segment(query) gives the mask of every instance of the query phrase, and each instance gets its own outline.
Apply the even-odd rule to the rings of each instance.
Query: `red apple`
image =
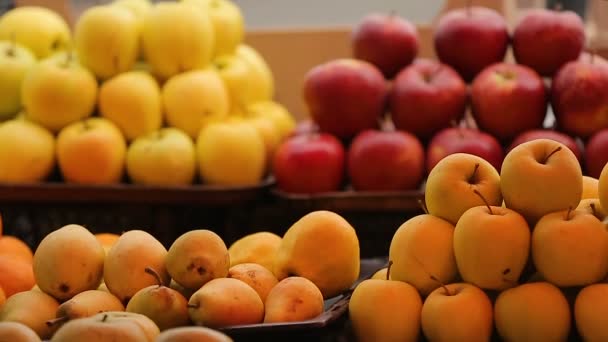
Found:
[[[390,114],[395,127],[399,129],[409,131],[425,141],[429,139],[441,129],[449,127],[452,122],[461,120],[466,109],[467,97],[466,85],[457,72],[447,65],[427,59],[420,59],[401,71],[395,79],[391,88],[389,99]]]
[[[462,127],[453,127],[444,129],[435,135],[430,142],[427,149],[426,167],[428,173],[442,159],[447,156],[456,153],[467,153],[475,155],[484,159],[494,166],[499,172],[505,155],[503,149],[498,140],[491,135],[477,129]]]
[[[472,113],[479,128],[503,141],[506,141],[525,131],[542,127],[547,111],[547,103],[548,97],[543,79],[531,68],[520,65],[508,63],[496,63],[486,68],[474,79],[471,89],[471,95]]]
[[[347,154],[347,170],[351,184],[355,190],[366,191],[401,191],[417,189],[424,176],[424,166],[424,148],[419,140],[412,134],[401,131],[366,130],[357,135],[353,140]]]
[[[608,161],[608,129],[602,129],[589,138],[585,146],[584,158],[585,170],[587,175],[598,179],[604,167]]]
[[[454,67],[467,82],[473,79],[481,70],[490,65],[503,60],[507,51],[509,40],[509,35],[506,21],[499,13],[490,8],[473,6],[451,10],[442,15],[437,24],[434,34],[434,44],[437,55],[440,61]]]
[[[522,143],[538,139],[550,139],[561,143],[569,148],[575,155],[579,161],[582,161],[583,155],[582,151],[575,139],[561,132],[549,129],[536,129],[524,132],[515,137],[507,149],[507,153],[513,149],[513,148]]]
[[[341,142],[334,136],[324,133],[315,133],[291,136],[278,147],[273,160],[273,172],[279,189],[289,193],[312,194],[326,192],[337,191],[341,189],[345,175],[345,149]]]
[[[551,103],[559,129],[571,135],[587,138],[603,128],[608,128],[608,63],[598,62],[573,61],[566,64],[559,70],[553,79],[551,93]]]
[[[513,53],[517,62],[530,67],[543,76],[553,76],[555,72],[566,63],[577,59],[582,52],[585,42],[584,25],[582,19],[573,11],[559,11],[547,9],[531,9],[524,14],[514,29],[512,40]]]
[[[303,93],[305,102],[309,110],[311,117],[319,126],[320,130],[334,135],[342,139],[350,139],[362,130],[376,128],[380,117],[384,114],[388,89],[386,81],[381,72],[371,63],[354,59],[345,58],[324,63],[313,68],[305,75]]]
[[[362,21],[354,28],[352,36],[352,42],[353,54],[355,58],[367,61],[375,65],[381,70],[385,77],[391,79],[403,68],[411,63],[417,55],[419,46],[417,29],[416,26],[409,21],[393,13],[387,14],[372,13],[364,17]]]

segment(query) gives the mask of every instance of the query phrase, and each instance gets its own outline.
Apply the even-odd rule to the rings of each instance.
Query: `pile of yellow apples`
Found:
[[[577,335],[584,341],[608,341],[608,233],[604,208],[608,207],[608,166],[597,180],[583,175],[575,155],[563,144],[549,139],[537,139],[518,146],[508,153],[499,172],[485,160],[473,155],[460,153],[446,157],[430,172],[425,189],[425,213],[411,218],[401,225],[394,234],[389,251],[389,266],[358,285],[351,298],[349,310],[355,332],[361,341],[418,341],[422,334],[429,341],[490,341],[497,337],[504,341],[568,341]]]
[[[129,230],[119,235],[104,233],[94,234],[81,225],[69,224],[50,233],[36,247],[29,270],[32,274],[30,283],[17,275],[25,271],[8,269],[0,275],[0,289],[4,288],[5,298],[0,298],[0,341],[89,341],[231,341],[230,337],[222,329],[240,325],[306,321],[324,313],[326,300],[348,292],[358,279],[360,270],[360,248],[355,230],[341,215],[328,211],[314,211],[303,216],[290,227],[282,237],[270,232],[262,231],[246,235],[227,246],[220,236],[208,229],[196,229],[182,234],[167,249],[150,234],[142,230]]]
[[[2,182],[38,182],[46,180],[57,167],[64,181],[83,184],[109,184],[125,181],[148,185],[186,185],[198,182],[225,186],[257,184],[268,174],[273,151],[294,130],[295,120],[286,108],[274,100],[274,78],[268,65],[260,53],[244,41],[244,18],[238,6],[229,0],[187,0],[152,3],[147,0],[116,0],[107,4],[86,8],[71,28],[57,13],[42,7],[29,6],[14,8],[0,17],[0,121],[0,178]]]

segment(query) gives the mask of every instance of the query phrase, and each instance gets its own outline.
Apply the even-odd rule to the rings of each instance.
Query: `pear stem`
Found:
[[[101,322],[106,322],[106,321],[108,317],[107,313],[106,315],[105,313],[102,318]]]
[[[425,202],[421,199],[418,199],[418,203],[422,209],[424,213],[428,215],[429,213],[428,209]]]
[[[386,280],[390,280],[390,273],[393,263],[393,262],[391,259],[388,263],[386,275]]]
[[[475,184],[474,182],[477,174],[478,168],[479,170],[480,164],[478,163],[476,163],[474,167],[474,169],[472,174],[469,178],[468,182],[471,184]]]
[[[542,162],[542,164],[546,164],[546,163],[551,156],[562,149],[562,148],[563,147],[559,146],[550,153],[546,156]]]
[[[51,327],[57,324],[62,323],[70,319],[69,318],[68,316],[62,316],[60,317],[46,321],[45,324],[49,327]]]
[[[491,215],[495,215],[494,214],[490,205],[489,204],[489,203],[481,193],[481,192],[476,189],[474,189],[473,192],[480,197],[488,209],[488,210]]]
[[[187,305],[187,309],[188,308],[198,309],[200,306],[200,304],[194,304],[188,303]]]
[[[593,215],[597,217],[598,216],[597,213],[596,207],[594,203],[590,203],[589,205],[591,209]]]
[[[436,277],[431,275],[430,279],[431,278],[434,281],[440,284],[440,285],[444,290],[447,296],[452,296],[452,294],[449,290],[447,286],[437,278]]]
[[[160,287],[164,284],[162,284],[162,280],[160,276],[155,270],[150,267],[145,267],[144,271],[149,274],[153,276],[156,280],[159,288]]]
[[[567,221],[570,220],[570,215],[572,211],[572,206],[569,206],[564,219]]]

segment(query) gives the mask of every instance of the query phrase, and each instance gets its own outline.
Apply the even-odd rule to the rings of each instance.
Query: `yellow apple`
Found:
[[[227,54],[233,54],[236,50],[237,46],[243,42],[245,30],[244,19],[241,10],[236,4],[229,0],[207,0],[203,1],[197,0],[183,0],[183,2],[189,2],[204,6],[203,10],[208,12],[214,27],[215,37],[214,55],[217,56]]]
[[[502,198],[500,187],[501,177],[493,166],[485,160],[477,156],[464,153],[455,153],[444,158],[432,169],[428,176],[425,188],[425,201],[429,214],[437,216],[446,220],[455,225],[463,213],[470,208],[486,204],[473,190],[477,190],[491,206],[501,206]]]
[[[160,86],[154,78],[148,73],[140,71],[131,71],[116,76],[108,80],[101,85],[99,92],[98,105],[101,116],[110,120],[118,126],[127,139],[129,141],[148,133],[153,132],[161,128],[163,119],[162,115],[161,94]]]
[[[274,101],[259,101],[261,102],[256,102],[248,106],[246,110],[248,114],[256,116],[264,116],[272,119],[279,130],[280,138],[281,142],[294,132],[296,125],[295,117],[290,113],[286,107],[279,103]]]
[[[24,108],[28,119],[40,124],[53,132],[57,132],[70,123],[83,119],[91,115],[95,107],[98,89],[97,81],[91,72],[72,60],[63,61],[52,59],[37,64],[27,72],[22,84],[21,93]]]
[[[608,274],[608,232],[604,224],[594,215],[584,211],[567,209],[569,210],[550,213],[542,217],[535,226],[532,235],[532,259],[536,268],[544,279],[560,287],[583,286],[598,282]]]
[[[66,49],[71,46],[71,34],[69,26],[66,22],[60,15],[53,11],[44,7],[32,6],[22,6],[10,10],[3,15],[0,19],[0,40],[13,40],[29,49],[39,59],[45,58],[55,52]]]
[[[257,85],[253,98],[258,99],[258,101],[269,100],[273,99],[275,90],[274,77],[270,68],[270,67],[262,55],[255,49],[249,45],[245,44],[241,44],[237,47],[236,56],[245,61],[252,69],[252,77]]]
[[[469,209],[463,213],[455,227],[454,234],[454,252],[458,269],[463,280],[485,290],[502,290],[515,286],[526,265],[530,252],[530,228],[523,216],[513,210],[499,206],[477,206]]]
[[[75,49],[66,49],[64,50],[58,51],[48,56],[41,60],[43,62],[51,61],[63,63],[72,63],[81,64],[78,57],[77,53]]]
[[[599,198],[587,198],[581,200],[577,208],[575,209],[589,213],[597,217],[600,221],[604,221],[607,216],[606,212],[601,205]]]
[[[187,185],[193,182],[196,170],[195,148],[192,140],[187,134],[176,128],[163,128],[159,130],[142,136],[134,140],[128,148],[126,159],[126,163],[127,173],[133,183],[148,185]]]
[[[484,291],[469,283],[454,283],[437,288],[426,297],[421,311],[421,328],[428,342],[443,341],[482,342],[491,340],[493,329],[493,306],[491,301]]]
[[[498,295],[494,305],[494,314],[496,330],[504,342],[532,341],[567,341],[570,330],[571,321],[571,315],[568,301],[559,288],[547,282],[535,282],[521,285],[505,290]]]
[[[131,70],[139,54],[139,37],[140,30],[137,19],[133,13],[125,8],[117,6],[93,6],[84,11],[77,21],[74,34],[75,46],[79,57],[80,63],[89,69],[100,79],[107,79],[120,73]]]
[[[70,124],[62,129],[57,138],[57,160],[62,176],[66,182],[85,184],[109,184],[119,182],[122,178],[124,171],[126,148],[126,142],[119,128],[110,121],[104,118],[90,118]]]
[[[502,164],[500,185],[507,208],[513,209],[523,215],[528,221],[532,225],[543,216],[548,213],[577,207],[582,195],[582,172],[578,160],[572,151],[564,145],[556,141],[548,139],[537,139],[517,146],[507,154]]]
[[[242,120],[237,119],[227,120],[210,123],[202,129],[196,141],[196,146],[199,172],[203,182],[214,185],[235,186],[244,186],[258,184],[264,176],[266,161],[264,140],[255,128]]]
[[[44,128],[30,121],[14,119],[0,124],[0,181],[5,182],[26,183],[43,181],[48,177],[54,166],[55,160],[55,140],[52,134]]]
[[[424,214],[413,217],[402,224],[395,233],[391,241],[389,249],[389,258],[393,263],[391,271],[391,279],[406,282],[413,285],[424,297],[443,283],[449,283],[455,280],[458,272],[454,255],[453,242],[454,226],[447,221],[431,215]]]
[[[578,333],[584,341],[594,342],[597,341],[608,341],[608,284],[602,283],[590,285],[582,289],[576,297],[574,305],[574,316]]]
[[[227,90],[222,80],[216,71],[210,68],[202,70],[196,70],[183,73],[171,77],[164,85],[162,89],[162,100],[167,123],[170,126],[178,128],[187,133],[191,138],[196,139],[202,128],[211,121],[227,117],[229,113],[229,100]]]
[[[149,0],[114,0],[109,4],[123,7],[131,11],[135,16],[139,18],[143,18],[143,17],[152,6]]]
[[[266,158],[267,162],[267,169],[270,170],[272,166],[273,156],[281,141],[280,133],[274,121],[267,117],[261,116],[255,116],[247,117],[246,115],[245,120],[255,128],[256,128],[262,137],[264,141]]]
[[[581,199],[598,198],[598,186],[599,180],[595,178],[588,176],[583,176],[583,189]]]
[[[163,79],[167,79],[172,76],[182,72],[205,67],[211,61],[215,39],[212,23],[208,13],[199,10],[194,6],[182,3],[172,2],[161,2],[156,4],[145,14],[142,33],[143,52],[155,75]]]
[[[36,59],[30,50],[14,42],[4,41],[0,41],[0,120],[8,119],[14,116],[20,111],[22,106],[21,95],[21,86],[26,73],[30,69],[37,63]]]

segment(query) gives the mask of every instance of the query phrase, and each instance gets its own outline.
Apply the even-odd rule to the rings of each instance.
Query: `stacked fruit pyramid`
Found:
[[[433,45],[437,59],[419,58],[420,43],[416,25],[395,14],[370,14],[355,26],[351,39],[352,57],[332,60],[312,68],[305,77],[302,89],[312,122],[303,131],[319,130],[317,135],[303,134],[285,141],[276,152],[274,170],[279,187],[289,193],[320,193],[353,189],[357,191],[398,191],[419,190],[424,187],[424,181],[438,161],[451,153],[464,152],[480,156],[499,170],[506,153],[523,142],[538,138],[548,138],[565,144],[577,155],[585,175],[597,179],[608,158],[608,61],[585,51],[586,40],[583,20],[573,12],[564,10],[534,9],[524,11],[520,20],[510,28],[504,17],[492,9],[472,6],[450,10],[440,16],[434,28]]]
[[[605,208],[608,204],[608,166],[602,171],[599,182],[595,187],[584,187],[582,172],[576,156],[564,145],[551,139],[537,139],[517,146],[506,155],[500,173],[487,161],[471,154],[457,153],[442,159],[429,175],[426,190],[425,213],[409,219],[398,228],[390,244],[389,267],[374,275],[374,279],[364,281],[355,289],[350,302],[350,316],[357,335],[361,341],[417,341],[422,334],[429,341],[569,341],[573,340],[603,341],[608,338],[607,310],[608,306],[608,234]]]
[[[185,185],[199,183],[229,186],[259,184],[269,172],[269,162],[276,147],[294,129],[295,121],[285,107],[274,101],[274,78],[266,62],[256,50],[244,43],[244,19],[239,8],[228,0],[189,0],[151,3],[147,0],[117,0],[107,4],[88,8],[78,17],[72,31],[58,14],[42,7],[18,7],[4,14],[0,19],[0,119],[7,120],[0,125],[0,182],[38,182],[50,179],[54,170],[59,170],[59,179],[72,183],[89,184],[108,184],[126,181],[148,185]]]

